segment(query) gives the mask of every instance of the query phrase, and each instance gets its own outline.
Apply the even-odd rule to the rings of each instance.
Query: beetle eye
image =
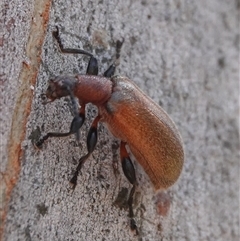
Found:
[[[45,103],[47,101],[47,97],[46,94],[41,94],[40,97],[43,103]]]

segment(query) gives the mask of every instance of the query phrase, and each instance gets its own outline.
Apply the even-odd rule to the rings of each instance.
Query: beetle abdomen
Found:
[[[99,108],[101,115],[112,133],[115,136],[128,144],[132,153],[148,175],[153,184],[156,189],[167,188],[176,182],[181,172],[184,159],[184,155],[182,141],[179,133],[174,123],[162,108],[156,104],[148,97],[131,81],[128,78],[116,76],[112,78],[113,86],[113,92],[110,99],[107,102],[104,107]]]

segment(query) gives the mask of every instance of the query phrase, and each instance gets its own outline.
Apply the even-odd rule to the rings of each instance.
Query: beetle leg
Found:
[[[87,140],[87,147],[88,153],[80,158],[78,165],[74,174],[74,175],[70,181],[71,184],[73,189],[76,187],[78,174],[82,167],[85,162],[94,150],[97,142],[98,135],[97,130],[97,126],[100,119],[100,118],[99,114],[94,120],[88,133]]]
[[[88,62],[87,72],[85,72],[89,75],[98,75],[98,63],[96,58],[90,53],[84,50],[80,49],[68,48],[64,48],[59,34],[59,29],[56,25],[56,30],[52,32],[53,36],[57,41],[59,48],[62,53],[77,54],[81,54],[86,55],[90,57],[91,57],[89,63]]]
[[[115,61],[118,65],[119,63],[118,62],[120,58],[120,54],[122,46],[124,42],[124,38],[123,37],[122,41],[118,40],[116,46],[116,57]]]
[[[138,233],[138,232],[135,220],[134,219],[133,206],[132,208],[133,202],[133,196],[135,192],[136,186],[136,180],[135,169],[133,164],[126,149],[126,144],[125,142],[121,142],[120,149],[120,153],[122,165],[122,167],[124,174],[127,178],[129,182],[133,185],[128,199],[129,213],[130,221],[130,225],[131,229],[136,231],[137,235]]]
[[[52,33],[54,38],[56,39],[61,52],[63,53],[78,54],[83,54],[91,57],[94,56],[90,53],[84,50],[78,49],[68,48],[64,48],[59,34],[59,29],[56,25],[56,31],[53,31]]]
[[[88,75],[98,75],[98,64],[97,59],[93,56],[92,55],[89,61],[86,73]]]
[[[77,141],[79,138],[79,130],[83,124],[85,119],[85,105],[82,105],[80,111],[78,115],[75,115],[71,124],[69,132],[64,133],[52,132],[48,133],[37,141],[35,144],[36,147],[39,148],[41,147],[44,142],[45,141],[50,137],[65,137],[75,133],[77,136]]]
[[[103,76],[106,77],[108,77],[109,78],[113,76],[116,68],[115,64],[113,64],[104,72]]]

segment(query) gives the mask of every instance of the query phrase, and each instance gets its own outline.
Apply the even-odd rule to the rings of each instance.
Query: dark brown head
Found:
[[[57,77],[49,80],[49,85],[46,91],[46,93],[45,95],[50,101],[51,102],[62,97],[70,95],[71,92],[73,92],[74,87],[77,81],[77,80],[75,77],[71,76],[59,76]]]

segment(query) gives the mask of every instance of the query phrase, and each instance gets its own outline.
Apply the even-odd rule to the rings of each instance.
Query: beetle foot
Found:
[[[35,143],[33,145],[36,150],[38,151],[42,150],[40,149],[42,148]]]
[[[120,50],[125,40],[123,37],[121,40],[117,40],[116,47],[120,52]]]
[[[71,178],[70,183],[71,189],[73,189],[74,190],[77,184],[77,174],[76,174]]]
[[[34,146],[38,151],[42,149],[43,140],[41,138],[40,140],[32,144],[34,145]]]
[[[52,32],[53,36],[57,39],[59,38],[59,30],[58,26],[55,26],[55,30],[53,31]]]
[[[137,236],[139,234],[137,226],[135,220],[132,218],[131,217],[130,223],[130,227],[133,232],[134,230]]]
[[[38,149],[42,149],[41,148],[43,144],[51,135],[51,133],[49,133],[47,134],[41,138],[35,143],[34,142],[34,146]]]

